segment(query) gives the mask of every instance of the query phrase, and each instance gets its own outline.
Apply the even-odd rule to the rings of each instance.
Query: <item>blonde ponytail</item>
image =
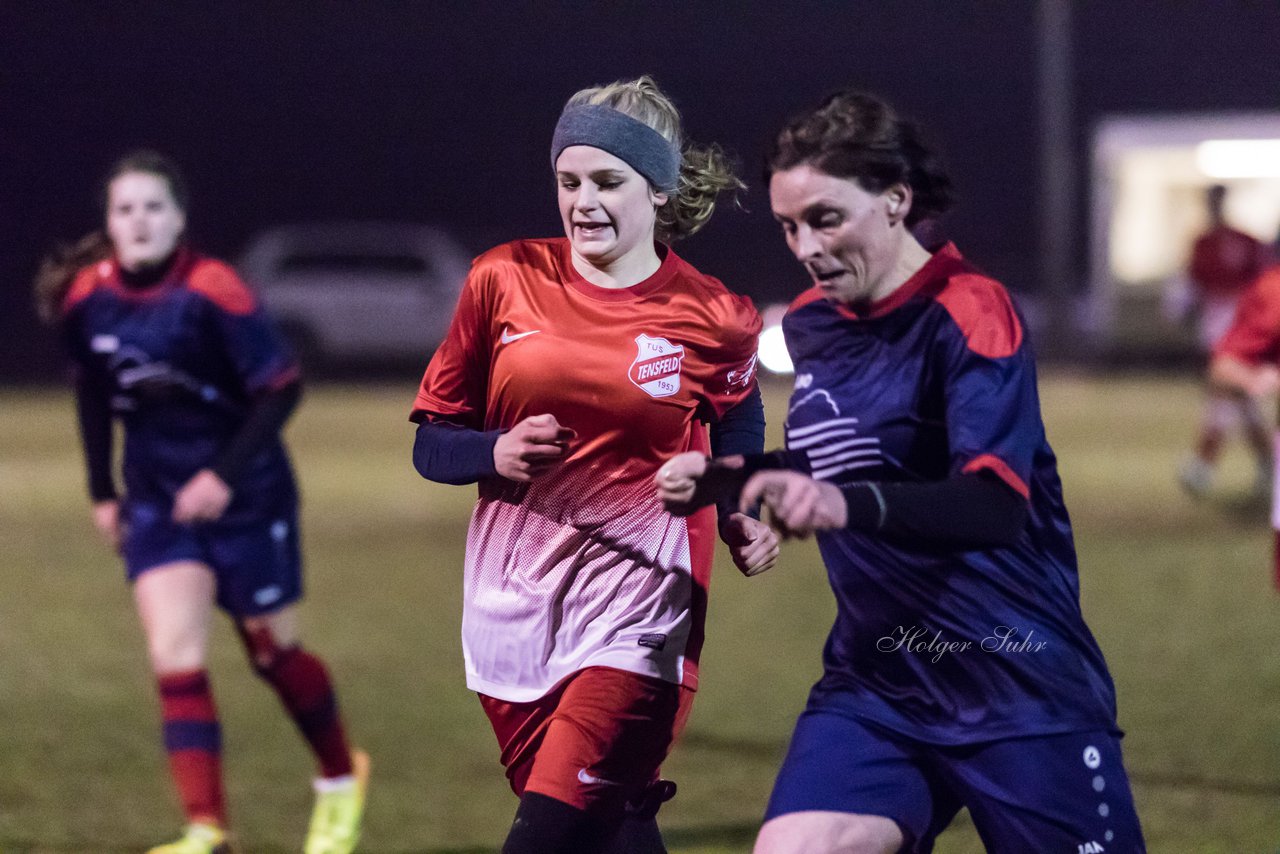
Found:
[[[729,158],[719,146],[714,144],[703,147],[685,144],[679,112],[672,101],[649,75],[628,81],[620,81],[579,91],[570,98],[565,107],[584,105],[603,105],[619,111],[655,130],[681,151],[681,164],[677,189],[657,212],[656,232],[659,239],[670,242],[689,236],[702,228],[711,217],[720,193],[745,189],[745,185],[735,174]]]

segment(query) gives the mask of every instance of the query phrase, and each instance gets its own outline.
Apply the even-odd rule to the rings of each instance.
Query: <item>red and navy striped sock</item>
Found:
[[[350,751],[338,710],[335,692],[324,664],[315,656],[296,646],[280,652],[271,665],[261,670],[261,675],[276,691],[286,709],[311,747],[319,763],[321,776],[328,778],[350,775],[352,771]]]
[[[164,745],[168,755],[171,774],[188,821],[210,823],[225,827],[226,816],[221,767],[221,730],[206,670],[200,669],[161,675],[158,680],[162,711]]]

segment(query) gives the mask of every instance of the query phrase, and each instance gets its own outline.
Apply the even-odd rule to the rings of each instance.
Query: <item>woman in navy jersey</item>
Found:
[[[295,482],[279,433],[302,391],[296,363],[254,296],[229,266],[196,253],[184,240],[187,203],[185,184],[171,161],[145,150],[118,161],[105,183],[105,230],[46,260],[35,283],[41,313],[58,326],[74,364],[76,398],[95,528],[123,558],[158,684],[170,772],[186,813],[187,829],[178,841],[151,849],[154,854],[208,854],[228,850],[221,766],[221,731],[205,667],[210,619],[215,602],[234,620],[255,671],[273,687],[318,758],[317,799],[305,845],[307,854],[344,854],[355,848],[363,806],[368,757],[349,749],[328,674],[322,662],[299,646],[295,604],[302,594]],[[123,494],[112,470],[113,424],[123,424]]]
[[[732,495],[745,507],[760,503],[784,536],[816,534],[837,603],[837,617],[824,650],[824,673],[800,716],[757,841],[756,852],[925,852],[963,805],[990,852],[1144,850],[1121,754],[1112,680],[1080,612],[1075,551],[1056,466],[1040,417],[1034,364],[1022,321],[1003,286],[973,268],[952,243],[926,248],[913,235],[951,205],[950,181],[913,126],[874,96],[848,91],[837,93],[781,130],[766,163],[772,208],[788,246],[814,283],[793,302],[782,326],[797,375],[785,425],[786,450],[753,457],[674,456],[656,476],[660,495],[676,511]]]

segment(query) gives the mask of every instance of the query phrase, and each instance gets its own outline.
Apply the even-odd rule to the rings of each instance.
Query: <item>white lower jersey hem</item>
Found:
[[[544,684],[531,685],[527,684],[515,685],[487,679],[471,672],[467,672],[466,683],[469,690],[506,702],[523,703],[536,701],[547,695],[566,678],[591,667],[608,667],[670,682],[677,685],[683,684],[685,675],[685,657],[681,655],[675,658],[674,673],[670,672],[670,666],[667,662],[644,658],[638,658],[630,654],[609,653],[605,651],[558,675],[548,674],[549,681]]]

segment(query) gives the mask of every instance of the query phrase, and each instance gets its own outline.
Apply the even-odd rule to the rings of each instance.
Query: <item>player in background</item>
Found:
[[[767,161],[772,210],[789,248],[814,281],[793,303],[782,325],[797,376],[785,425],[786,451],[712,461],[698,454],[677,455],[659,470],[658,493],[676,512],[731,495],[745,508],[761,500],[775,527],[789,537],[816,534],[837,604],[837,615],[823,654],[824,672],[799,719],[756,844],[756,852],[927,852],[961,806],[967,806],[989,852],[1103,851],[1128,854],[1144,848],[1122,760],[1112,679],[1080,612],[1076,558],[1054,457],[1041,422],[1033,361],[1021,318],[1001,284],[973,269],[952,243],[925,249],[909,229],[951,206],[950,180],[915,128],[875,96],[844,90],[781,130]]]
[[[1232,326],[1218,342],[1210,362],[1209,383],[1221,394],[1249,400],[1272,396],[1280,389],[1280,266],[1278,262],[1265,271],[1241,298]],[[1276,532],[1275,563],[1274,569],[1276,585],[1280,588],[1280,489],[1273,489],[1272,524]],[[1280,434],[1276,434],[1276,447],[1280,448]],[[1280,484],[1280,471],[1272,475]]]
[[[418,426],[413,461],[421,475],[436,482],[480,485],[467,541],[462,635],[468,687],[476,692],[496,734],[509,781],[520,800],[503,852],[663,851],[654,813],[675,787],[658,778],[659,766],[684,724],[695,691],[717,517],[711,512],[675,519],[659,503],[650,485],[660,462],[680,451],[734,453],[763,448],[763,408],[754,377],[759,318],[751,303],[692,267],[665,244],[697,231],[712,214],[717,194],[740,186],[718,149],[684,145],[677,109],[649,77],[581,90],[570,98],[556,126],[550,152],[565,237],[516,241],[488,251],[473,264],[447,337],[427,367],[411,416]],[[766,525],[727,509],[717,523],[738,567],[749,576],[773,565],[779,541]]]
[[[1228,189],[1223,185],[1213,185],[1206,191],[1205,200],[1210,227],[1194,241],[1187,270],[1188,296],[1186,310],[1196,312],[1199,344],[1210,355],[1231,324],[1240,297],[1266,266],[1268,253],[1266,245],[1227,224],[1224,211]],[[1203,497],[1210,490],[1224,441],[1233,430],[1241,429],[1255,458],[1257,469],[1254,491],[1264,495],[1271,484],[1272,452],[1269,426],[1256,398],[1234,392],[1225,392],[1210,382],[1206,387],[1200,427],[1194,450],[1179,467],[1179,483],[1192,497]]]
[[[95,528],[124,561],[159,688],[165,750],[188,825],[181,840],[151,849],[152,854],[207,854],[229,850],[221,762],[221,731],[206,669],[210,618],[215,602],[234,620],[255,672],[274,689],[317,758],[316,801],[305,844],[306,854],[346,854],[354,849],[360,828],[369,759],[349,749],[330,678],[320,659],[300,646],[295,604],[301,595],[296,486],[279,431],[300,400],[301,384],[296,364],[253,294],[228,265],[196,253],[185,241],[187,194],[183,179],[168,158],[142,150],[117,162],[104,185],[105,228],[47,259],[36,279],[37,302],[44,317],[57,325],[73,360],[77,406]],[[112,471],[114,423],[123,423],[123,495]]]

